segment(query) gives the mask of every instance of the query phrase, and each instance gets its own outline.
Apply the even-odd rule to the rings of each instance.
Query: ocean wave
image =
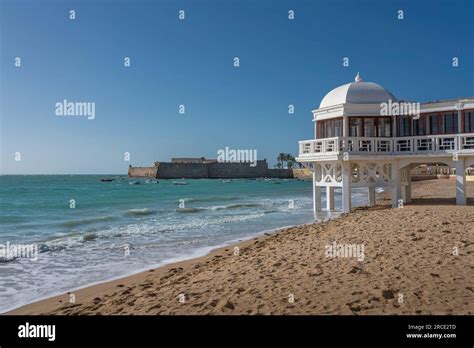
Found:
[[[278,210],[271,209],[264,211],[254,211],[243,214],[229,216],[205,215],[198,214],[192,221],[179,223],[175,218],[165,222],[162,218],[158,219],[154,218],[138,223],[133,223],[126,225],[109,227],[85,232],[79,232],[75,231],[70,233],[58,236],[53,236],[38,243],[38,251],[39,253],[60,251],[83,247],[90,243],[99,243],[105,240],[110,240],[113,244],[119,238],[149,238],[156,234],[170,233],[203,229],[220,225],[258,219],[265,216],[270,213],[278,212]],[[201,208],[183,208],[181,212],[198,212],[204,210]],[[109,248],[110,244],[96,244],[101,248]],[[3,258],[0,262],[6,262],[12,260],[9,258]],[[251,203],[242,205],[247,206]]]
[[[83,236],[83,240],[86,241],[92,241],[96,239],[97,237],[97,235],[93,233],[85,233]]]
[[[241,203],[239,204],[234,204],[223,206],[217,206],[209,208],[211,210],[216,210],[233,209],[246,208],[257,207],[261,206],[261,204],[255,203]]]
[[[87,218],[76,220],[71,220],[63,222],[59,225],[61,225],[65,227],[75,227],[83,225],[91,224],[100,222],[113,221],[118,219],[117,217],[113,216],[100,216],[102,217],[97,217]]]
[[[269,214],[279,212],[278,210],[267,210],[269,211],[264,211],[264,214]]]
[[[66,249],[66,245],[57,242],[55,243],[44,243],[38,244],[38,249],[39,253],[49,252],[60,251]],[[70,242],[68,245],[70,246]]]
[[[192,213],[199,212],[205,210],[202,208],[196,208],[190,207],[188,208],[178,208],[174,211],[181,213]]]
[[[16,260],[16,257],[12,255],[0,255],[0,263],[4,263],[14,261]]]
[[[161,220],[149,220],[149,221],[137,224],[132,224],[101,231],[96,233],[98,238],[113,237],[131,237],[140,235],[145,236],[164,233],[170,233],[209,227],[227,223],[238,222],[255,219],[265,216],[265,212],[257,212],[252,214],[218,217],[207,216],[204,218],[199,218],[189,222],[181,223],[171,222],[165,223]]]
[[[147,208],[142,208],[144,209],[131,209],[126,211],[126,214],[132,216],[136,216],[149,215],[156,214],[156,210],[151,209]]]
[[[220,201],[224,201],[239,200],[240,198],[241,197],[233,196],[204,196],[206,197],[190,198],[184,198],[176,201],[179,203],[183,201],[186,202],[205,202]]]
[[[200,228],[206,228],[206,227],[235,222],[240,222],[259,218],[265,215],[263,212],[255,212],[257,213],[250,214],[230,216],[218,217],[214,217],[208,216],[204,219],[196,220],[188,223],[174,224],[166,225],[162,225],[158,231],[164,232],[165,231],[180,231],[193,229]]]

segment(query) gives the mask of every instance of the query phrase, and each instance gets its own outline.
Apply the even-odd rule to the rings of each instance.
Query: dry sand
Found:
[[[474,314],[474,208],[472,198],[468,206],[454,206],[454,179],[419,182],[413,184],[413,203],[398,209],[390,209],[387,201],[379,202],[379,206],[369,209],[357,209],[352,213],[328,222],[290,228],[215,251],[204,257],[174,264],[125,278],[89,287],[75,292],[76,303],[71,304],[67,294],[31,304],[10,312],[12,314],[359,314]],[[360,262],[355,258],[329,258],[325,256],[326,246],[334,241],[341,244],[364,244],[364,261]],[[469,192],[472,197],[474,182],[469,182]],[[460,251],[458,256],[453,255],[454,247]],[[239,247],[239,255],[234,254],[235,247]]]

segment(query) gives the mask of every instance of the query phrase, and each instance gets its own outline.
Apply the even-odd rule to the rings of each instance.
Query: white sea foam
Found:
[[[126,214],[133,216],[139,216],[156,214],[156,210],[147,208],[142,208],[144,209],[133,209],[127,210]]]

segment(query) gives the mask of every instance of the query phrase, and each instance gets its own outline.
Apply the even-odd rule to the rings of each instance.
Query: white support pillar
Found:
[[[396,120],[397,122],[396,116],[392,116],[391,119],[392,117],[392,128],[391,137],[396,137],[398,135],[397,128],[397,124]]]
[[[376,191],[375,187],[368,187],[368,197],[369,207],[372,207],[376,205]]]
[[[411,168],[409,167],[407,167],[407,178],[408,184],[405,186],[404,191],[404,201],[405,203],[409,203],[412,201],[411,192],[411,187],[412,183],[411,176]]]
[[[327,211],[333,211],[334,209],[334,187],[330,186],[327,186],[326,189],[326,205]]]
[[[398,161],[394,161],[391,165],[391,178],[392,182],[391,191],[392,204],[392,208],[398,208],[399,201],[401,198],[401,172]]]
[[[313,211],[315,218],[317,214],[317,213],[321,211],[321,188],[320,186],[316,186],[316,174],[314,170],[313,173]]]
[[[344,162],[342,164],[342,211],[345,213],[350,213],[351,209],[351,168],[350,163]]]
[[[401,175],[406,178],[406,183],[402,183],[401,186],[401,198],[403,201],[403,203],[407,203],[411,202],[411,171],[410,166],[408,166],[403,169],[401,169]]]
[[[349,135],[349,123],[348,116],[343,116],[343,137],[348,137]]]
[[[463,133],[462,124],[463,124],[462,119],[462,109],[459,109],[457,112],[458,124],[458,128],[457,133],[459,134]]]
[[[466,184],[465,165],[465,161],[463,157],[458,157],[458,159],[456,162],[456,204],[459,205],[466,205],[467,201],[466,188],[467,190]]]

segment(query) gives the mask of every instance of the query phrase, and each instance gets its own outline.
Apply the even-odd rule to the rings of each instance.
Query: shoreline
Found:
[[[42,314],[319,314],[472,314],[474,299],[472,286],[467,279],[472,279],[472,235],[474,222],[468,219],[470,211],[474,214],[472,205],[462,207],[445,205],[453,200],[454,180],[441,179],[414,183],[414,202],[403,209],[391,209],[386,203],[372,208],[356,208],[352,213],[319,222],[266,231],[242,241],[215,248],[201,256],[174,262],[131,275],[85,287],[24,305],[8,311],[3,315]],[[366,261],[324,258],[324,245],[335,239],[363,243],[367,252]],[[455,264],[442,245],[450,246],[460,242],[460,255]],[[399,292],[408,298],[404,306],[396,302]],[[294,294],[295,303],[286,302],[288,294]],[[69,303],[69,295],[74,292],[76,303]],[[237,246],[239,255],[233,255]]]
[[[32,204],[19,225],[17,234],[15,222],[3,221],[7,229],[11,226],[13,233],[5,238],[17,243],[30,243],[38,245],[39,262],[30,262],[22,256],[5,259],[0,255],[5,282],[0,290],[0,313],[8,312],[25,305],[70,291],[127,276],[166,264],[206,255],[210,250],[246,239],[275,228],[310,222],[312,217],[310,192],[307,183],[293,180],[281,184],[276,191],[274,185],[252,181],[229,185],[203,180],[189,180],[190,186],[183,189],[171,186],[169,181],[162,186],[156,185],[136,188],[120,182],[116,186],[100,183],[97,176],[75,180],[73,184],[91,186],[86,192],[97,189],[128,197],[117,204],[104,196],[99,203],[93,202],[76,213],[68,210],[64,216],[59,215],[49,220],[36,213],[37,207]],[[67,188],[72,184],[50,178],[43,180],[36,176],[35,183],[47,182],[53,184],[59,183],[58,188]],[[176,209],[181,198],[194,210],[184,213]],[[289,211],[288,203],[289,198],[298,201],[298,211]],[[31,238],[22,236],[23,229],[39,235]],[[31,186],[29,179],[19,178],[18,185]],[[124,249],[126,245],[130,246],[131,257],[127,257]],[[155,195],[160,195],[160,199],[155,201]],[[255,193],[253,187],[259,188]],[[12,211],[12,216],[18,213]]]
[[[263,236],[279,232],[290,228],[307,226],[316,223],[321,223],[333,219],[341,217],[335,214],[335,216],[324,219],[317,222],[313,222],[291,225],[265,230],[250,234],[248,236],[231,240],[215,246],[208,246],[199,248],[188,254],[178,257],[168,258],[156,264],[151,265],[135,270],[130,273],[111,278],[90,283],[78,287],[72,288],[65,292],[63,291],[51,294],[6,310],[0,313],[0,315],[8,315],[13,313],[22,308],[55,298],[60,298],[65,296],[68,294],[77,292],[88,288],[102,285],[106,283],[111,283],[120,280],[135,276],[139,274],[148,272],[153,269],[159,269],[167,266],[178,265],[184,262],[195,260],[208,256],[214,252],[218,252],[222,249],[225,249],[237,246],[253,239],[257,239]]]
[[[0,315],[25,315],[34,314],[36,307],[43,307],[43,305],[49,306],[53,302],[58,304],[67,303],[61,299],[67,299],[69,294],[74,293],[85,293],[84,299],[89,297],[89,290],[99,293],[110,288],[115,285],[135,280],[139,280],[149,272],[156,272],[155,275],[168,272],[172,269],[178,268],[186,265],[193,264],[220,254],[236,247],[242,248],[248,246],[252,242],[289,229],[322,223],[330,219],[327,219],[320,222],[286,226],[274,229],[264,230],[246,238],[237,240],[233,240],[219,246],[202,248],[209,251],[195,252],[200,256],[186,256],[181,260],[167,259],[171,261],[164,260],[162,264],[153,265],[136,271],[128,275],[121,276],[110,279],[89,284],[76,288],[70,290],[66,292],[45,297],[0,313]],[[29,313],[31,308],[33,312]]]

